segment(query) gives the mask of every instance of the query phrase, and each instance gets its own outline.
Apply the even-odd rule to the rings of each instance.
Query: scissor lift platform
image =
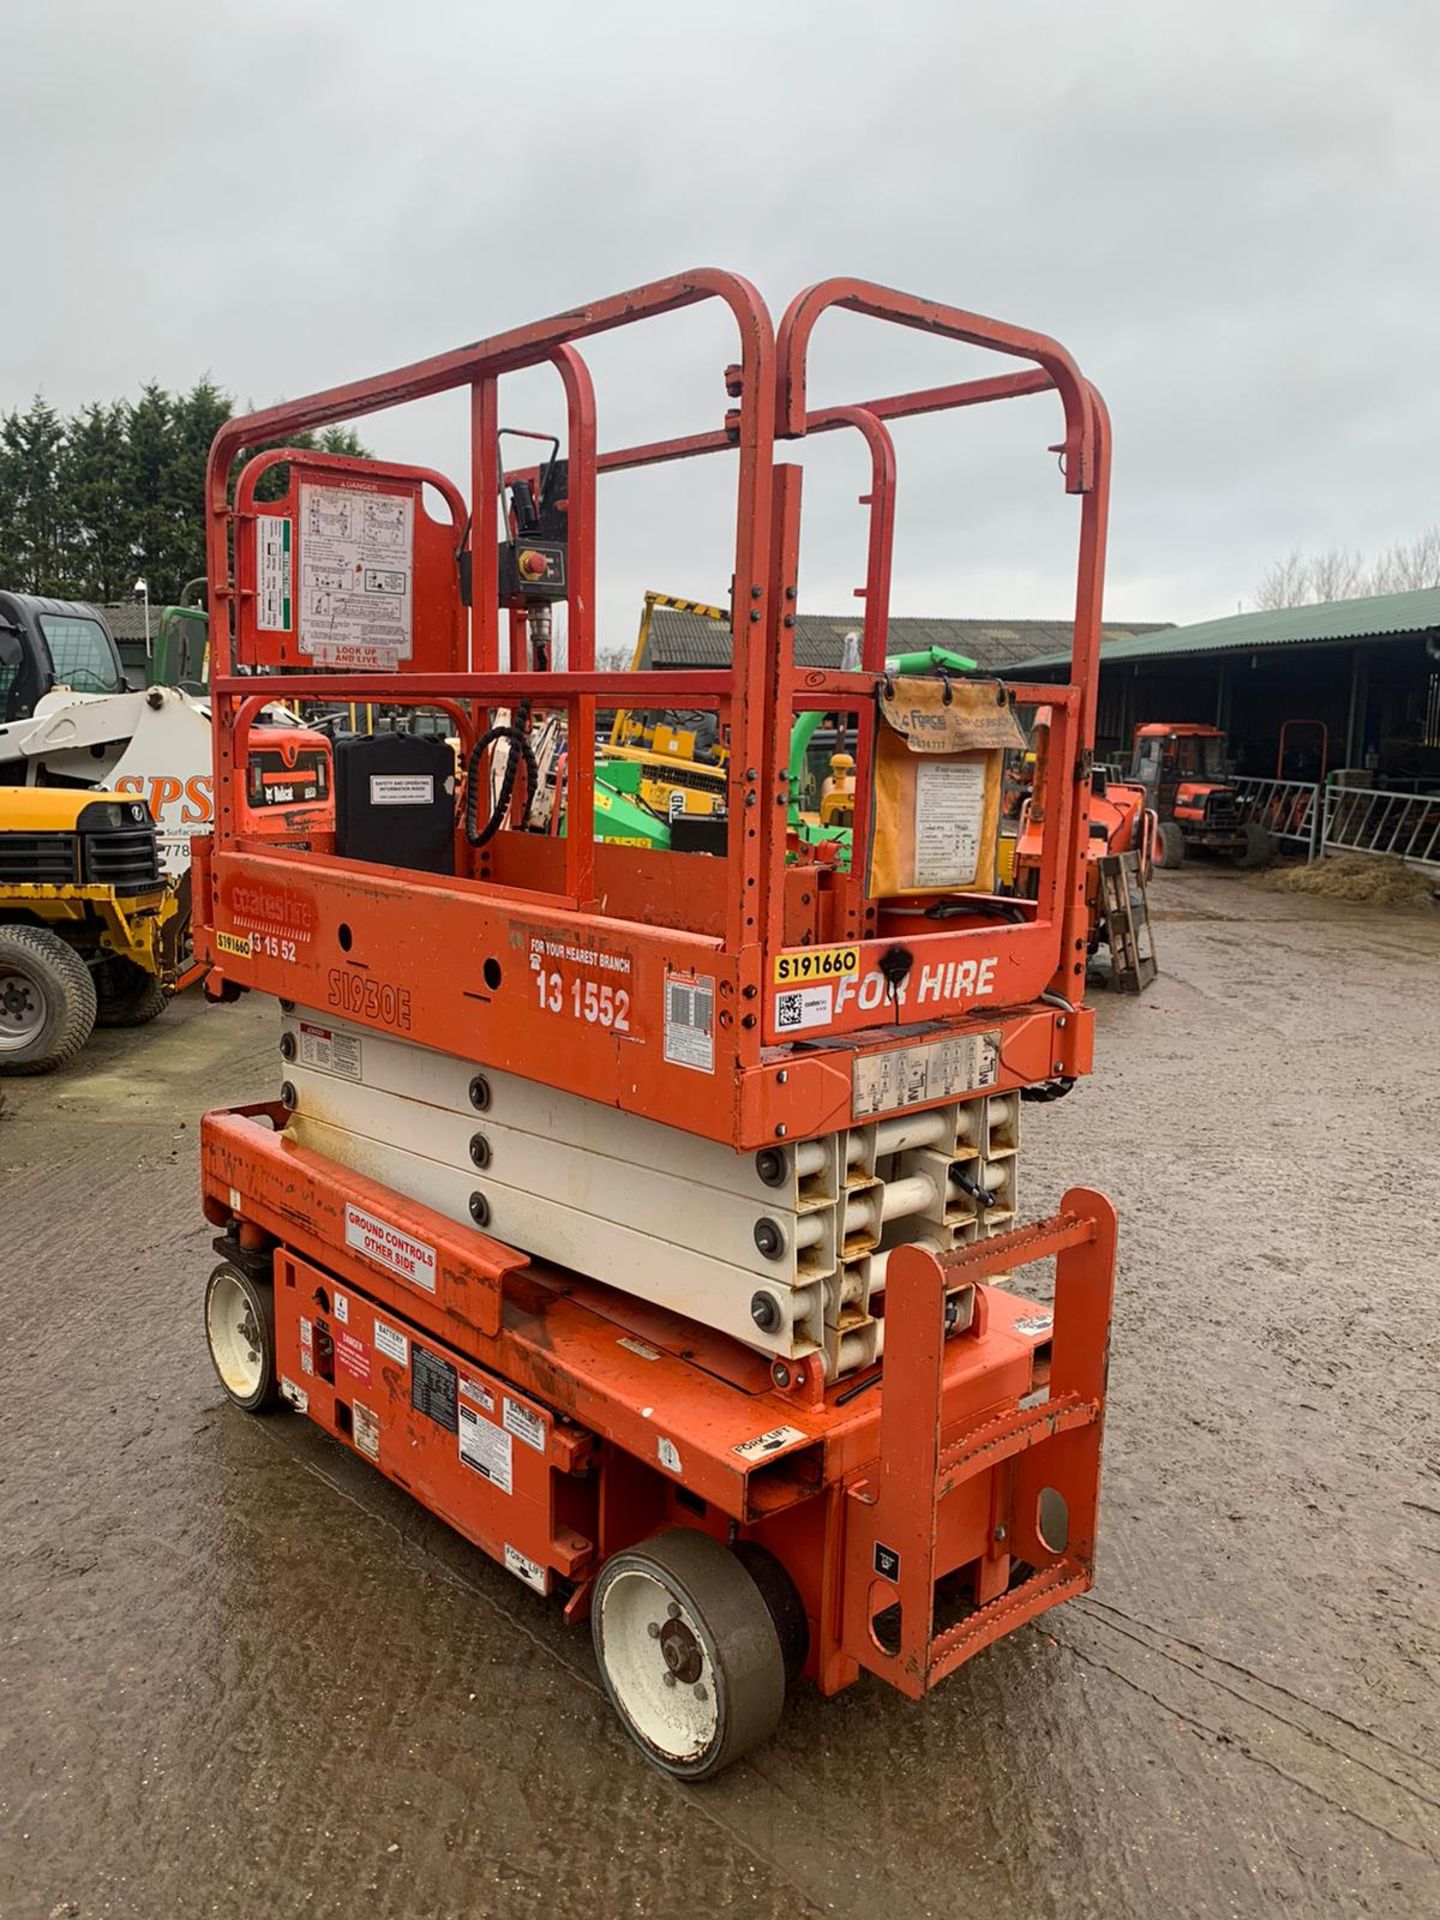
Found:
[[[222,427],[207,478],[217,826],[194,860],[197,941],[216,997],[266,991],[287,1009],[280,1102],[207,1116],[202,1135],[204,1205],[222,1257],[206,1292],[206,1326],[221,1383],[241,1407],[288,1401],[593,1631],[602,1680],[630,1735],[670,1773],[702,1779],[768,1736],[797,1673],[831,1695],[869,1669],[916,1698],[977,1650],[1090,1583],[1115,1237],[1110,1203],[1076,1187],[1050,1220],[1015,1228],[1020,1097],[1054,1098],[1089,1070],[1094,1021],[1084,1002],[1085,858],[1107,514],[1108,424],[1100,396],[1050,337],[857,280],[827,280],[796,297],[777,327],[748,281],[702,268]],[[1041,395],[1059,401],[1063,437],[1036,435],[1080,508],[1071,684],[913,676],[888,662],[897,455],[888,422]],[[712,455],[735,463],[729,660],[705,671],[609,673],[596,668],[596,481],[605,474]],[[256,841],[241,805],[250,731],[275,699],[440,710],[456,739],[463,801],[449,810],[429,764],[357,781],[333,831],[281,846]],[[699,712],[726,744],[723,845],[687,853],[607,842],[594,831],[596,715],[611,707]],[[673,440],[601,450],[585,339],[708,301],[728,312],[738,344],[717,425]],[[859,668],[804,669],[795,656],[803,475],[776,445],[837,430],[857,436],[869,461]],[[813,328],[833,308],[1003,355],[1007,372],[852,405],[811,405],[806,370]],[[470,411],[468,494],[439,472],[285,446],[287,438],[454,389]],[[1054,769],[1033,898],[1000,897],[992,875],[1001,758],[1043,708]],[[791,833],[791,724],[818,712],[854,738],[852,858]],[[533,469],[503,464],[501,378],[548,365],[564,389],[566,434]],[[564,727],[566,749],[545,832],[532,830],[533,725]],[[1054,1259],[1054,1308],[1013,1291],[1016,1269]],[[425,850],[385,808],[410,801],[438,824]],[[551,612],[564,605],[567,657],[552,658]]]

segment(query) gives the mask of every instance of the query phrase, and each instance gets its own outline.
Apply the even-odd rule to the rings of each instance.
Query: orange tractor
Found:
[[[1092,1584],[1116,1230],[1113,1207],[1078,1184],[1039,1222],[1019,1213],[1022,1101],[1061,1094],[1092,1066],[1084,879],[1107,516],[1108,422],[1101,398],[1053,338],[858,280],[829,280],[797,296],[777,326],[750,282],[705,268],[593,302],[422,362],[225,424],[212,447],[207,485],[217,820],[197,859],[196,922],[214,996],[260,991],[279,1002],[271,1097],[204,1118],[202,1200],[221,1257],[205,1290],[204,1324],[220,1385],[241,1409],[288,1405],[591,1630],[603,1687],[645,1757],[687,1781],[712,1775],[769,1736],[797,1677],[831,1696],[869,1671],[916,1699],[987,1646]],[[889,421],[989,403],[1031,421],[1037,472],[1060,431],[1063,484],[1078,506],[1080,564],[1069,684],[1014,684],[886,665],[897,463]],[[715,456],[735,484],[724,524],[733,589],[726,663],[676,672],[597,670],[597,482],[616,471]],[[601,447],[585,341],[708,300],[729,318],[735,348],[704,430],[645,445]],[[606,840],[596,821],[598,712],[694,711],[724,747],[724,811],[703,848]],[[805,669],[795,658],[803,470],[784,446],[832,430],[856,435],[869,460],[863,636],[854,669]],[[266,703],[281,698],[442,709],[459,748],[417,736],[336,741],[334,826],[285,845],[255,837],[244,807],[249,743]],[[850,405],[813,404],[807,392],[811,334],[834,308],[999,355],[986,376]],[[465,489],[433,470],[291,449],[253,458],[230,485],[240,451],[447,392],[471,427]],[[792,830],[790,745],[798,717],[819,711],[853,738],[851,858]],[[1036,708],[1049,709],[1053,771],[1030,895],[1003,895],[996,880],[1003,763]],[[508,472],[501,456],[503,382],[529,368],[559,378],[567,426],[538,469]],[[567,728],[567,833],[533,821],[538,730],[559,716]],[[1020,1271],[1054,1260],[1053,1297],[1025,1298]],[[265,499],[256,483],[275,460],[289,466],[284,496]],[[556,609],[567,623],[563,665],[549,646]]]
[[[1259,823],[1243,820],[1240,794],[1229,773],[1225,735],[1214,727],[1192,723],[1147,723],[1135,729],[1131,774],[1158,818],[1156,865],[1168,869],[1179,868],[1189,851],[1197,848],[1229,858],[1239,868],[1263,866],[1273,855],[1273,838]]]

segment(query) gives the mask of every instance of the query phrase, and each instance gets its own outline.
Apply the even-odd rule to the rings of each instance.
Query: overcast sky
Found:
[[[539,7],[438,0],[6,0],[0,6],[0,225],[7,296],[0,334],[0,408],[42,392],[61,408],[210,376],[257,406],[389,367],[690,265],[720,264],[752,277],[777,314],[800,286],[835,272],[863,275],[1053,333],[1109,399],[1116,445],[1107,612],[1114,618],[1191,620],[1235,611],[1271,560],[1294,546],[1381,546],[1440,519],[1434,474],[1440,454],[1440,9],[1430,0],[1050,0],[547,1]],[[1045,446],[1058,437],[1058,406],[1049,396],[903,428],[895,612],[1050,618],[1069,609],[1075,516]],[[721,598],[728,582],[728,459],[612,482],[602,526],[602,640],[626,642],[642,587]],[[718,424],[733,335],[709,306],[593,348],[604,444]],[[860,451],[838,434],[808,448],[801,602],[813,611],[846,611],[863,569]],[[838,315],[817,333],[812,401],[855,399],[973,371],[961,349]],[[465,473],[464,411],[452,398],[365,423],[374,450]],[[506,401],[516,424],[547,425],[556,415],[548,379],[530,374]]]

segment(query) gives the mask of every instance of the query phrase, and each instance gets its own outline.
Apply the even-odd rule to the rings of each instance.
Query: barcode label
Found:
[[[708,1073],[714,1073],[714,1006],[715,984],[713,977],[673,973],[667,977],[665,989],[664,1056],[668,1062]]]

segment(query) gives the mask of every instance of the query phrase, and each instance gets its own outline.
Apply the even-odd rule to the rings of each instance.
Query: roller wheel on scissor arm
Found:
[[[689,1528],[674,1528],[611,1557],[601,1570],[592,1598],[592,1633],[604,1690],[629,1735],[652,1762],[676,1777],[697,1781],[714,1775],[772,1736],[782,1715],[788,1668],[795,1666],[792,1623],[798,1603],[778,1567],[767,1555],[755,1566],[766,1592],[740,1557],[711,1536]]]

